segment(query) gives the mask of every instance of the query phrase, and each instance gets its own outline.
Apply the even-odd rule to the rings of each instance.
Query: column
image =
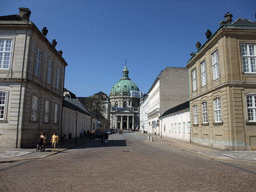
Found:
[[[116,130],[118,125],[117,119],[118,121],[118,116],[115,115],[114,118],[115,116],[114,120],[115,128]]]
[[[127,123],[126,121],[127,125],[127,129],[129,129],[129,116],[127,116]]]
[[[134,129],[134,116],[132,116],[132,129]]]
[[[123,116],[121,116],[121,118],[120,129],[123,130]]]

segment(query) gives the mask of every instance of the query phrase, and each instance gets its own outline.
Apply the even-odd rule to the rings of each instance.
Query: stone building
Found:
[[[140,123],[141,125],[141,130],[146,129],[149,133],[156,134],[160,134],[160,121],[159,117],[167,110],[171,108],[188,100],[189,95],[188,86],[188,70],[185,68],[167,67],[160,73],[149,90],[147,94],[143,99],[140,104],[140,115],[144,117]]]
[[[117,129],[134,129],[139,128],[139,105],[142,94],[137,86],[134,82],[132,82],[128,75],[130,73],[129,72],[126,66],[125,67],[122,72],[123,73],[123,77],[113,86],[111,92],[109,96],[110,100],[110,128]]]
[[[232,23],[232,14],[228,13],[225,16],[226,20],[220,22],[220,28],[212,35],[209,29],[206,34],[208,39],[201,47],[199,42],[196,44],[198,49],[196,53],[191,53],[192,57],[186,66],[189,70],[190,87],[190,110],[192,127],[191,134],[191,140],[198,143],[211,146],[232,150],[242,150],[256,148],[256,55],[256,22],[241,18]]]
[[[1,107],[0,120],[0,142],[1,146],[20,147],[27,147],[35,145],[41,132],[47,133],[47,142],[49,142],[51,134],[55,131],[59,133],[61,129],[61,113],[63,88],[66,63],[62,56],[62,51],[57,51],[55,47],[57,43],[55,39],[51,44],[46,37],[48,31],[45,27],[41,32],[35,24],[29,20],[31,12],[28,8],[19,8],[19,15],[0,16],[0,103]]]

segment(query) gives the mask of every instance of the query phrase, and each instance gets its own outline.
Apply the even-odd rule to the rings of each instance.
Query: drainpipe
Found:
[[[24,72],[25,58],[27,46],[27,29],[26,31],[25,42],[23,56],[22,69],[22,73],[20,87],[19,103],[18,112],[17,127],[16,131],[17,129],[16,136],[16,148],[18,148],[19,142],[21,145],[21,141],[18,141],[22,138],[20,137],[19,136],[19,132],[20,118],[21,102],[22,87],[24,75],[23,74]],[[21,126],[22,128],[22,123]]]

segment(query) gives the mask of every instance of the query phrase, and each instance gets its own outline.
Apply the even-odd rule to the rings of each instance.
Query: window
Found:
[[[245,44],[247,45],[242,45],[242,50],[243,62],[244,72],[247,73],[256,73],[256,66],[255,59],[256,61],[255,45],[251,44]]]
[[[38,119],[38,97],[34,96],[32,98],[32,104],[31,117],[31,121],[37,121]]]
[[[34,72],[36,76],[40,77],[41,69],[42,58],[42,54],[41,50],[37,48],[36,53],[35,67],[35,71]]]
[[[185,127],[185,122],[183,122],[183,134],[185,134],[185,130],[186,126]]]
[[[179,133],[178,131],[179,135],[181,132],[181,123],[178,124],[178,128],[179,130],[178,129]]]
[[[192,70],[192,90],[195,91],[196,91],[197,87],[196,80],[196,69]]]
[[[247,96],[247,103],[248,117],[248,121],[254,121],[255,123],[256,119],[256,96],[254,95],[249,95],[251,96]]]
[[[171,126],[172,134],[174,132],[173,129],[173,124],[171,124]]]
[[[56,84],[56,88],[59,89],[60,87],[60,69],[58,66],[57,71],[57,75]]]
[[[203,123],[207,123],[208,122],[207,109],[207,103],[205,102],[203,103],[202,104],[202,115]]]
[[[44,118],[44,122],[47,123],[49,122],[49,110],[50,112],[49,108],[49,104],[50,104],[48,100],[46,100],[45,103],[45,109]]]
[[[213,76],[213,80],[214,80],[219,78],[219,68],[218,57],[218,53],[216,50],[212,55],[212,66]]]
[[[47,74],[47,83],[50,84],[51,84],[52,72],[52,62],[50,59],[48,63]]]
[[[123,107],[124,109],[127,105],[127,102],[125,100],[123,103]]]
[[[0,40],[0,69],[8,69],[10,65],[11,60],[12,44],[12,40],[7,40],[7,39],[5,40]]]
[[[0,120],[4,120],[6,116],[6,93],[2,92],[0,92]]]
[[[214,108],[215,122],[222,122],[221,113],[221,102],[220,98],[216,98],[214,101]]]
[[[175,122],[175,133],[177,133],[177,126]]]
[[[59,114],[58,110],[59,112],[59,107],[56,103],[54,106],[54,123],[58,123],[58,112]]]
[[[205,61],[201,63],[201,85],[204,86],[206,85],[206,68]]]
[[[197,124],[197,106],[195,106],[197,105],[193,106],[193,116],[194,124]]]

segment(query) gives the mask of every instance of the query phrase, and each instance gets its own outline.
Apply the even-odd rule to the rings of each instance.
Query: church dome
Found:
[[[131,80],[128,76],[129,72],[126,66],[125,67],[122,72],[123,73],[123,77],[112,87],[111,91],[110,96],[119,95],[129,95],[129,94],[131,90],[138,91],[139,91],[139,89],[135,83],[131,81]]]

